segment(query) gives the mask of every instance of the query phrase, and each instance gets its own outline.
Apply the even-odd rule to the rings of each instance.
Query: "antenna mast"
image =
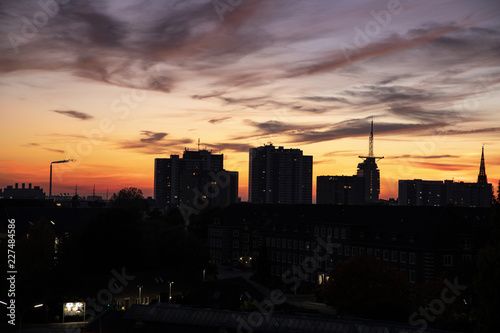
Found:
[[[369,141],[369,157],[374,157],[374,150],[373,133],[373,120],[372,118],[371,125],[371,131]]]
[[[369,140],[369,151],[368,156],[359,156],[359,158],[368,159],[368,158],[371,159],[379,160],[385,158],[383,157],[376,157],[374,154],[374,144],[373,125],[373,118],[371,121],[371,130]]]

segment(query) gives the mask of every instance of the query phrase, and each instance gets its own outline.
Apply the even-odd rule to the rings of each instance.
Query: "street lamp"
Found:
[[[137,286],[139,290],[139,304],[142,304],[142,291],[143,285],[139,285]]]
[[[173,281],[169,281],[169,302],[171,302],[172,296],[172,284],[174,283]]]
[[[22,319],[25,312],[30,309],[34,308],[38,308],[43,306],[43,304],[36,304],[38,305],[31,306],[26,308],[22,311],[19,320],[20,318],[19,325],[19,332],[23,331],[22,330]]]
[[[53,198],[52,197],[52,164],[56,164],[65,163],[72,161],[74,161],[73,159],[69,159],[67,160],[55,161],[51,162],[50,167],[50,174],[49,191],[49,199]]]

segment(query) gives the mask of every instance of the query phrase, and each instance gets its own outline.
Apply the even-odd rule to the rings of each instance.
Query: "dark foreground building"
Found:
[[[346,261],[353,257],[366,254],[377,258],[405,274],[411,283],[421,283],[434,280],[443,272],[458,277],[465,283],[470,283],[477,252],[485,244],[490,232],[490,209],[454,207],[350,206],[316,205],[263,205],[239,204],[228,207],[223,215],[208,227],[210,252],[215,264],[228,265],[238,265],[241,258],[252,257],[254,261],[258,255],[259,264],[264,263],[269,278],[286,290],[289,286],[285,281],[299,275],[303,282],[297,292],[309,293],[321,285],[337,262]],[[318,261],[314,251],[326,252]],[[312,257],[316,263],[314,269],[304,267],[310,264]]]

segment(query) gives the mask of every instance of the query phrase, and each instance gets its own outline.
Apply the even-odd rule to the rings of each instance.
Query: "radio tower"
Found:
[[[371,131],[369,139],[369,152],[368,157],[374,157],[373,137],[373,120],[372,118],[371,125]]]
[[[358,164],[357,176],[364,178],[364,202],[373,202],[379,200],[380,188],[380,172],[376,163],[379,160],[385,157],[375,157],[374,152],[373,118],[371,124],[371,130],[369,140],[369,151],[368,156],[358,156],[364,160],[364,162]]]
[[[482,150],[482,154],[481,158],[480,167],[478,178],[478,183],[487,183],[487,178],[485,170],[484,153],[484,146],[483,144]]]

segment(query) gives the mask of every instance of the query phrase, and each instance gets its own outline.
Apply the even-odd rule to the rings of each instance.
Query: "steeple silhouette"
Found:
[[[478,183],[487,183],[487,178],[485,170],[484,153],[484,146],[483,144],[482,150],[482,154],[481,158],[480,167],[478,178]]]

